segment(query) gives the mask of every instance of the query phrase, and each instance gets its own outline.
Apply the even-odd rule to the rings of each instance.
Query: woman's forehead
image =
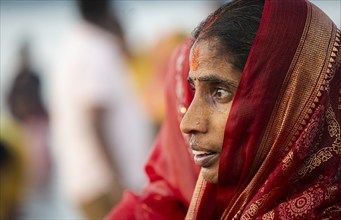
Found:
[[[196,42],[192,47],[190,53],[190,57],[189,62],[191,71],[196,71],[200,72],[205,70],[209,70],[224,69],[229,68],[227,69],[235,68],[231,61],[230,63],[231,58],[228,52],[224,53],[218,48],[220,45],[217,39],[207,39],[201,40]]]
[[[197,42],[192,46],[190,56],[190,64],[191,70],[195,71],[201,68],[200,67],[200,66],[205,65],[206,67],[214,64],[215,66],[218,62],[222,62],[224,60],[224,56],[223,55],[218,53],[217,44],[217,42],[209,40],[202,40],[198,42]]]

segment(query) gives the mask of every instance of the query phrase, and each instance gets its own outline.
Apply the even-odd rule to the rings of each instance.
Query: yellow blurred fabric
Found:
[[[140,96],[139,98],[142,100],[149,115],[153,121],[157,129],[162,122],[165,114],[164,85],[165,76],[166,74],[168,61],[174,49],[189,36],[181,31],[172,33],[161,38],[151,47],[132,55],[129,60],[129,64],[132,69],[133,74],[131,78]]]
[[[9,116],[1,116],[0,127],[0,140],[4,147],[8,150],[9,154],[9,158],[5,164],[1,168],[0,177],[1,192],[0,215],[0,219],[13,219],[18,205],[20,201],[23,192],[24,176],[25,152],[23,138],[23,134],[19,124],[17,123],[15,119]]]

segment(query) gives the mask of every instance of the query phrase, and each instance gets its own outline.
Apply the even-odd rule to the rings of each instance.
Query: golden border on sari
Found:
[[[198,206],[200,203],[204,192],[206,187],[206,182],[203,178],[202,174],[200,173],[197,181],[193,195],[191,201],[189,208],[187,212],[186,217],[185,219],[190,220],[194,219],[195,218],[195,214],[198,210]]]

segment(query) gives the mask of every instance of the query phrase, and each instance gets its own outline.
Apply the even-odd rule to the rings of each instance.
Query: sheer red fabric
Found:
[[[182,134],[180,130],[180,122],[192,98],[192,94],[187,83],[187,78],[189,70],[189,49],[192,41],[188,40],[181,46],[177,50],[172,57],[168,69],[165,92],[166,94],[166,118],[163,124],[150,157],[145,168],[147,174],[149,178],[150,182],[138,196],[129,191],[125,193],[123,199],[107,217],[109,219],[183,219],[186,214],[195,185],[199,171],[198,167],[194,164],[193,157],[188,147],[188,140]]]
[[[329,18],[319,9],[307,0],[266,0],[260,26],[249,56],[226,124],[224,141],[219,170],[219,179],[217,185],[206,183],[200,175],[187,216],[188,219],[341,219],[341,137],[340,133],[341,105],[340,32]]]

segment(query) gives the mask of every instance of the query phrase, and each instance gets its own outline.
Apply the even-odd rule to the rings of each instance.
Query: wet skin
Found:
[[[194,160],[196,164],[202,168],[201,173],[207,182],[214,183],[218,183],[218,174],[220,155],[223,143],[225,126],[231,108],[232,102],[238,86],[241,76],[241,71],[233,66],[226,55],[220,55],[217,51],[217,41],[211,39],[210,41],[204,40],[195,43],[192,48],[190,56],[191,64],[188,80],[192,87],[194,92],[194,98],[184,117],[181,122],[180,129],[185,133],[190,134],[190,146],[194,155]]]

